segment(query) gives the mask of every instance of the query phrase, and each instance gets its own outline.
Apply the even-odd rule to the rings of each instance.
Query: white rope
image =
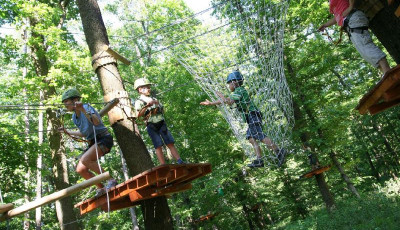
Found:
[[[100,165],[98,150],[98,147],[96,134],[95,125],[94,125],[92,120],[91,119],[94,135],[95,144],[94,144],[96,152],[97,162],[99,169],[101,175],[103,173]],[[108,215],[109,218],[110,216],[110,202],[109,198],[108,189],[106,185],[105,187],[107,199]],[[88,105],[91,107],[89,103]]]

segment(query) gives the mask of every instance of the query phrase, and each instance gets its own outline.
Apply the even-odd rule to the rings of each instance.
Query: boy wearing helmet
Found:
[[[234,71],[228,75],[227,79],[227,83],[230,91],[232,92],[228,98],[217,92],[218,96],[222,99],[212,102],[207,99],[199,104],[208,106],[213,105],[219,105],[223,103],[230,105],[236,102],[237,108],[242,115],[244,121],[248,124],[248,128],[246,133],[246,137],[252,145],[254,149],[257,156],[257,159],[247,166],[252,168],[257,167],[263,167],[264,163],[261,154],[261,149],[257,142],[257,139],[267,145],[267,147],[273,150],[277,153],[278,160],[278,164],[280,167],[283,163],[285,155],[286,154],[284,149],[279,149],[269,138],[264,135],[262,128],[262,122],[261,113],[250,98],[250,97],[247,91],[243,86],[243,78],[242,74],[238,71]]]
[[[185,163],[180,157],[174,144],[174,139],[171,133],[167,128],[165,120],[163,114],[163,107],[161,103],[155,98],[150,96],[152,83],[148,79],[144,78],[140,78],[135,81],[134,88],[141,96],[135,100],[135,109],[137,118],[144,117],[146,124],[146,128],[154,146],[157,157],[161,165],[165,163],[162,146],[165,144],[169,149],[174,158],[176,159],[178,164],[182,164]]]
[[[95,176],[92,172],[99,174],[104,171],[97,162],[97,158],[101,157],[110,151],[113,145],[113,138],[104,125],[98,112],[93,107],[88,104],[84,104],[80,101],[81,97],[80,93],[76,89],[72,88],[64,92],[62,96],[62,102],[68,111],[73,112],[72,119],[75,125],[78,127],[79,131],[68,131],[61,127],[58,131],[74,136],[86,137],[85,138],[90,144],[79,160],[76,170],[81,176],[87,180]],[[96,196],[103,195],[106,191],[101,183],[100,183],[96,185],[97,187]],[[118,184],[114,179],[110,179],[106,186],[107,191]],[[95,140],[97,141],[97,145],[95,145]]]

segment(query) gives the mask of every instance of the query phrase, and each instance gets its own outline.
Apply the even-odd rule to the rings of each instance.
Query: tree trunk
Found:
[[[370,21],[369,26],[371,30],[393,58],[397,64],[400,64],[400,21],[398,17],[394,13],[399,5],[399,1],[391,1],[393,2],[389,7],[387,4],[388,0],[380,0],[384,5],[383,9],[378,12]]]
[[[340,163],[337,159],[335,152],[331,151],[330,154],[330,156],[333,162],[338,169],[342,178],[346,183],[349,190],[354,193],[357,197],[358,198],[360,198],[360,196],[357,190],[352,182],[348,177],[344,171]]]
[[[334,208],[335,204],[333,197],[324,178],[324,174],[322,173],[320,174],[315,175],[316,180],[321,193],[323,199],[326,205],[328,210],[332,210]]]
[[[375,167],[373,163],[370,155],[368,151],[364,152],[366,153],[366,156],[371,169],[372,175],[376,178],[377,182],[380,182],[380,175]]]
[[[138,174],[152,167],[153,165],[145,145],[138,132],[135,132],[134,124],[128,118],[131,109],[131,103],[127,92],[126,92],[115,61],[110,61],[104,60],[103,55],[102,46],[109,44],[107,33],[104,25],[99,7],[95,0],[77,0],[77,2],[87,43],[92,56],[96,55],[101,58],[94,61],[94,64],[101,63],[96,72],[103,90],[105,100],[108,101],[115,97],[119,97],[121,107],[116,107],[109,112],[110,122],[117,139],[118,144],[120,146],[129,170],[132,175]],[[159,197],[157,198],[148,200],[141,202],[141,208],[143,213],[145,229],[173,229],[171,213],[167,201],[165,197]]]
[[[61,122],[56,116],[55,112],[49,109],[46,112],[47,130],[49,130],[47,134],[53,163],[54,183],[56,190],[61,190],[70,186],[69,184],[67,163],[66,160],[64,144],[61,140],[61,135],[58,131],[58,127],[61,127]],[[52,98],[56,95],[55,87],[51,84],[51,80],[47,77],[49,69],[48,61],[46,55],[46,50],[43,36],[37,33],[32,33],[32,37],[38,42],[33,43],[32,47],[31,47],[34,58],[34,64],[36,69],[37,75],[43,77],[43,81],[47,87],[43,90],[43,96],[44,100]],[[72,199],[70,196],[56,202],[56,210],[61,230],[75,230],[80,228],[76,221],[76,217],[74,211]],[[31,18],[31,25],[35,26],[37,23],[35,19]]]
[[[24,110],[25,136],[25,142],[28,144],[30,141],[30,130],[29,113],[29,109],[27,103],[27,92],[26,88],[23,88],[24,107],[25,111]],[[29,166],[29,160],[28,155],[25,151],[24,157],[27,164],[28,165],[27,172],[25,175],[25,179],[24,186],[26,190],[24,196],[25,203],[26,203],[30,202],[29,191],[30,184],[29,182],[31,179],[31,172]],[[28,212],[24,214],[23,229],[28,230],[30,227],[29,219],[30,217],[29,212]],[[28,34],[26,30],[24,30],[24,35],[23,35],[25,43],[23,47],[25,56],[28,52],[28,48],[27,41],[28,37],[27,34]],[[27,75],[28,67],[27,69],[28,64],[26,60],[25,59],[25,64],[23,69],[23,73],[22,80],[24,81]],[[27,26],[29,26],[29,23],[27,23]]]
[[[40,199],[42,196],[42,176],[41,172],[42,168],[42,153],[40,152],[38,153],[37,164],[37,170],[36,175],[37,173],[36,190],[36,199]],[[42,146],[43,142],[43,112],[39,110],[38,129],[38,142],[39,146]],[[42,215],[42,211],[41,207],[37,207],[39,208],[36,208],[36,230],[41,230]],[[40,105],[44,104],[43,103],[43,98],[44,96],[42,91],[40,91]],[[43,107],[38,107],[41,108]]]

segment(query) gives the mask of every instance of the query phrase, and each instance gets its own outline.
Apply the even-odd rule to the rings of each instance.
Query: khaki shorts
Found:
[[[373,43],[372,39],[368,30],[364,30],[362,33],[356,32],[350,32],[350,39],[357,50],[364,59],[369,63],[375,67],[379,67],[378,63],[381,59],[386,57],[385,53]],[[353,28],[368,26],[368,20],[366,16],[363,12],[358,10],[352,14],[349,20],[348,27]]]

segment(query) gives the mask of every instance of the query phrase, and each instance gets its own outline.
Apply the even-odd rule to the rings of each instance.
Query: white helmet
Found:
[[[151,85],[154,83],[151,83],[148,79],[144,78],[140,78],[136,80],[135,80],[134,84],[134,88],[136,91],[139,87],[147,85]]]

